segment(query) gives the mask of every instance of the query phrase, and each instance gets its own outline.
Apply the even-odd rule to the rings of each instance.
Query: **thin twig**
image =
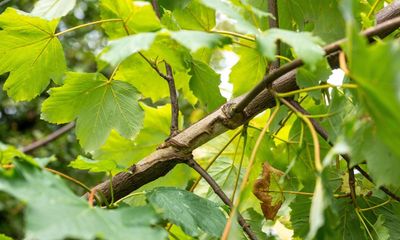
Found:
[[[170,137],[174,137],[178,133],[179,127],[178,128],[179,107],[177,93],[175,85],[175,82],[172,69],[170,65],[166,62],[165,61],[166,75],[165,75],[158,69],[157,62],[154,64],[152,64],[145,58],[150,64],[157,73],[167,81],[169,89],[171,105],[171,120],[170,133]],[[154,11],[159,19],[161,18],[161,15],[157,0],[152,0],[152,6]]]
[[[273,15],[273,17],[269,17],[268,22],[269,20],[269,28],[279,28],[279,22],[278,7],[277,0],[269,0],[268,3],[268,9],[269,13]],[[268,72],[272,71],[280,67],[280,61],[278,57],[276,60],[270,63],[269,67]],[[277,48],[276,55],[280,55],[280,42],[278,41],[276,42]]]
[[[188,159],[187,164],[197,172],[208,182],[210,186],[225,204],[232,208],[234,206],[233,205],[229,198],[223,191],[213,178],[193,159]],[[239,223],[250,239],[254,240],[258,239],[257,238],[255,234],[251,229],[249,225],[243,217],[238,212],[238,221]]]
[[[300,59],[296,59],[291,62],[286,64],[279,68],[265,75],[262,81],[251,90],[232,110],[232,111],[237,113],[242,112],[257,95],[270,86],[271,83],[277,79],[287,73],[304,65],[304,62]],[[370,39],[371,37],[390,31],[392,31],[400,27],[400,16],[392,19],[375,26],[360,33],[364,36]],[[325,56],[338,51],[341,49],[341,44],[345,43],[347,39],[342,39],[335,42],[324,47]]]
[[[36,149],[46,145],[55,140],[70,130],[75,126],[75,123],[73,122],[70,123],[60,128],[48,135],[44,138],[36,141],[22,148],[22,152],[27,153],[31,152]]]
[[[171,105],[171,120],[170,133],[170,137],[171,137],[175,136],[178,132],[179,128],[178,127],[179,107],[178,99],[175,84],[175,82],[171,66],[167,63],[165,63],[165,66],[168,80],[167,81],[169,88],[170,97]]]
[[[350,164],[348,161],[348,174],[349,174],[348,178],[348,182],[350,190],[350,194],[354,207],[357,207],[356,194],[355,185],[356,183],[354,173],[354,168],[352,168],[349,166]]]
[[[329,136],[326,130],[314,119],[310,119],[310,120],[314,126],[314,127],[317,132],[329,145],[334,146],[333,142],[329,139]],[[384,186],[380,186],[379,189],[381,190],[389,196],[396,200],[400,202],[400,196],[398,196],[390,190]],[[358,171],[368,180],[372,183],[374,183],[374,182],[371,176],[359,166],[355,166],[354,168]],[[309,113],[295,101],[293,100],[289,100],[292,106],[294,106],[297,110],[301,112],[305,115],[309,115]],[[351,160],[349,155],[347,154],[340,154],[343,159],[347,162],[350,163]]]

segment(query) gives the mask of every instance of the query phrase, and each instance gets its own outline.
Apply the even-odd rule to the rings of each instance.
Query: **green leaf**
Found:
[[[246,33],[254,34],[258,33],[258,32],[257,28],[247,21],[240,13],[240,9],[224,1],[218,0],[200,0],[200,2],[204,4],[206,6],[222,13],[236,21],[235,26],[239,31]]]
[[[281,28],[304,31],[310,31],[317,36],[321,37],[325,42],[332,42],[344,37],[345,29],[345,25],[338,6],[340,1],[336,0],[321,0],[317,1],[311,0],[284,0],[278,5]],[[293,22],[296,24],[295,28],[293,28]]]
[[[350,61],[350,70],[352,77],[360,86],[359,90],[362,101],[376,124],[378,136],[399,159],[400,157],[400,143],[398,123],[400,122],[400,97],[399,93],[400,89],[400,77],[399,73],[400,65],[400,45],[396,40],[388,43],[378,43],[370,47],[364,47],[356,37],[352,37],[353,41],[347,44],[347,51]]]
[[[77,169],[84,170],[88,170],[91,172],[104,172],[108,173],[113,172],[113,173],[124,170],[124,168],[118,166],[115,160],[100,160],[102,161],[94,160],[81,156],[78,156],[75,160],[70,163],[69,166],[74,168]]]
[[[66,69],[66,65],[63,50],[59,41],[54,34],[58,21],[56,20],[50,22],[39,18],[29,16],[22,12],[18,12],[14,9],[8,8],[5,12],[0,15],[0,51],[0,74],[11,72],[3,87],[12,98],[18,101],[26,100],[30,100],[45,90],[51,79],[58,84],[62,83],[62,78]]]
[[[216,23],[216,17],[215,10],[200,4],[196,1],[192,1],[184,8],[179,8],[173,11],[172,14],[173,18],[175,19],[177,23],[182,29],[197,30],[210,31],[215,27]]]
[[[116,40],[110,42],[106,52],[101,55],[101,59],[108,62],[113,65],[116,65],[131,55],[138,52],[142,50],[148,50],[152,44],[156,36],[156,33],[141,33],[135,35],[129,36]]]
[[[206,48],[210,48],[221,47],[232,42],[231,38],[222,36],[218,34],[202,32],[200,31],[196,31],[183,30],[179,31],[171,32],[171,38],[175,40],[192,51],[192,52],[196,52],[198,49],[208,47]]]
[[[308,65],[314,68],[317,63],[323,59],[325,52],[321,46],[324,43],[321,39],[307,32],[297,32],[280,29],[271,29],[266,31],[257,37],[256,41],[258,46],[259,51],[270,60],[274,60],[277,49],[276,42],[279,40],[290,45],[293,49],[298,58],[300,58]]]
[[[93,239],[97,237],[108,239],[129,239],[133,236],[142,239],[152,239],[156,240],[166,238],[166,233],[161,227],[152,227],[160,220],[153,209],[149,207],[139,207],[121,208],[113,210],[107,210],[96,207],[91,207],[82,198],[75,196],[72,192],[59,177],[31,165],[26,162],[20,161],[14,161],[15,169],[7,171],[0,169],[0,190],[7,192],[26,204],[25,219],[25,239],[63,239],[67,238],[86,239]]]
[[[34,16],[36,16],[44,18],[50,20],[57,18],[62,17],[66,15],[75,7],[76,1],[77,0],[40,0],[35,3],[35,4],[34,8],[31,13]]]
[[[238,47],[236,51],[240,58],[238,62],[232,68],[230,75],[230,81],[233,85],[233,95],[236,96],[243,94],[251,89],[262,79],[266,72],[267,62],[263,56],[259,54],[259,52],[251,48],[243,47]]]
[[[123,37],[128,35],[137,33],[142,32],[150,32],[159,30],[161,26],[160,22],[155,13],[150,3],[143,1],[117,0],[101,0],[100,6],[101,14],[101,18],[105,20],[108,19],[120,19],[123,21],[109,22],[102,24],[102,26],[105,30],[108,36],[113,39]]]
[[[155,150],[163,142],[168,138],[170,133],[171,105],[169,104],[156,108],[150,107],[144,104],[140,104],[145,113],[143,127],[134,141],[132,140],[121,137],[117,132],[113,131],[107,141],[99,150],[95,152],[94,157],[95,159],[108,161],[113,160],[118,160],[118,164],[128,167],[142,159]],[[183,124],[183,119],[181,116],[178,123]]]
[[[296,81],[300,89],[301,88],[306,88],[319,85],[319,84],[323,82],[324,82],[325,84],[329,77],[332,73],[332,72],[326,60],[324,59],[316,64],[316,68],[313,70],[308,69],[304,67],[298,69],[296,75]],[[319,100],[321,96],[321,92],[319,91],[311,91],[307,94],[317,100]]]
[[[98,149],[106,140],[113,128],[124,136],[128,138],[135,136],[141,127],[143,116],[143,112],[139,106],[137,101],[140,97],[136,89],[127,83],[115,80],[109,81],[102,74],[96,73],[77,73],[69,72],[65,81],[65,84],[61,87],[51,89],[49,98],[45,100],[42,106],[42,118],[49,122],[58,124],[69,122],[77,118],[77,122],[76,133],[81,145],[88,151]]]
[[[146,194],[148,200],[155,208],[163,210],[164,217],[180,227],[188,234],[192,236],[198,236],[200,233],[199,229],[200,229],[216,237],[221,236],[226,222],[226,218],[216,203],[200,197],[188,191],[170,187],[159,187]]]
[[[7,236],[4,234],[0,234],[0,240],[14,240],[12,238]]]
[[[220,80],[220,76],[212,69],[206,64],[197,60],[193,60],[191,69],[190,74],[193,76],[190,80],[190,87],[194,94],[200,101],[200,102],[206,106],[209,112],[213,111],[227,100],[221,96],[219,88]]]

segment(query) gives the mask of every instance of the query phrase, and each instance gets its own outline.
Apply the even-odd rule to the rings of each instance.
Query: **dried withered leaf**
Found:
[[[253,186],[253,193],[261,202],[260,204],[265,218],[268,220],[272,220],[274,219],[282,204],[282,200],[279,200],[273,203],[273,197],[270,192],[271,178],[272,175],[275,179],[279,179],[284,173],[274,168],[266,162],[263,165],[262,177],[256,180]]]

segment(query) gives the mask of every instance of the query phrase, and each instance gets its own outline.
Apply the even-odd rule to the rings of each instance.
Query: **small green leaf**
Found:
[[[259,51],[265,56],[271,60],[274,60],[277,49],[276,42],[280,40],[285,43],[286,43],[292,47],[298,58],[302,59],[305,63],[313,68],[317,63],[323,59],[325,52],[321,46],[324,43],[321,39],[307,32],[296,32],[280,29],[271,29],[266,31],[260,35],[256,39]]]
[[[171,32],[171,37],[182,45],[194,52],[201,48],[206,48],[204,47],[210,48],[221,47],[232,42],[231,38],[222,36],[217,34],[197,31],[182,30],[180,31]]]
[[[161,26],[160,22],[155,13],[150,3],[143,1],[119,0],[101,0],[100,6],[101,14],[101,18],[105,20],[110,19],[119,19],[123,20],[119,22],[117,21],[104,23],[102,26],[105,30],[108,36],[112,39],[123,37],[131,34],[135,34],[141,32],[150,32],[159,30]]]
[[[22,161],[15,161],[13,170],[6,171],[0,168],[0,190],[9,193],[26,204],[25,219],[25,239],[64,239],[68,238],[81,239],[94,239],[98,237],[106,239],[130,239],[134,236],[140,239],[152,239],[157,240],[166,238],[166,233],[162,228],[153,226],[160,220],[153,209],[149,207],[133,207],[108,210],[96,207],[90,207],[86,201],[80,197],[74,195],[73,193],[59,177]]]
[[[116,40],[110,42],[107,50],[103,55],[102,53],[101,59],[108,62],[113,65],[116,65],[131,55],[138,52],[142,50],[148,50],[152,44],[156,36],[156,33],[142,33],[130,36],[129,36]]]
[[[51,89],[49,98],[45,100],[42,106],[42,118],[49,122],[58,124],[69,122],[77,118],[77,122],[76,133],[81,145],[88,151],[98,149],[106,140],[113,128],[124,136],[128,138],[135,136],[141,127],[143,118],[143,112],[139,106],[137,101],[140,97],[135,88],[128,83],[114,80],[110,81],[105,78],[102,74],[96,73],[73,73],[71,72],[67,74],[66,83],[61,87]]]
[[[202,5],[196,1],[192,1],[184,8],[177,9],[172,12],[172,15],[178,24],[182,29],[210,31],[215,27],[216,23],[216,17],[215,10]]]
[[[146,194],[148,200],[154,207],[162,210],[165,218],[178,225],[188,234],[192,236],[198,236],[201,232],[198,230],[200,229],[216,237],[221,236],[227,220],[217,204],[187,191],[170,187],[159,187],[147,193]]]
[[[69,166],[74,168],[77,169],[84,170],[88,170],[91,172],[105,172],[107,173],[121,171],[125,169],[121,167],[118,167],[116,162],[113,160],[100,160],[102,161],[97,160],[93,160],[82,156],[78,156],[75,160],[70,163]]]
[[[222,13],[236,21],[235,27],[240,31],[246,33],[254,34],[258,33],[258,32],[257,28],[247,21],[240,13],[240,9],[224,1],[218,0],[200,0],[200,2],[204,4],[206,6]]]
[[[196,97],[198,97],[201,103],[205,105],[209,111],[214,110],[226,101],[222,96],[219,89],[220,80],[220,76],[212,69],[206,64],[197,60],[193,60],[190,74],[193,76],[190,80],[190,87]]]
[[[3,87],[12,98],[18,101],[26,100],[30,100],[45,90],[51,79],[60,85],[64,73],[66,69],[66,65],[63,50],[59,41],[54,34],[58,21],[56,20],[50,22],[36,17],[32,17],[24,13],[11,8],[8,8],[5,12],[0,15],[0,55],[0,74],[11,72]]]
[[[230,75],[230,81],[233,85],[233,95],[237,96],[246,92],[253,88],[259,81],[261,81],[266,72],[267,62],[265,58],[257,51],[251,48],[243,47],[238,47],[236,52],[240,58],[238,62],[232,68]]]
[[[76,1],[77,0],[40,0],[35,3],[35,4],[34,8],[31,13],[34,16],[36,16],[44,18],[50,20],[57,18],[62,17],[66,15],[75,7]]]

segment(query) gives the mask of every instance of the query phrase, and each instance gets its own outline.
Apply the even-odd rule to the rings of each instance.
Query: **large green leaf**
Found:
[[[68,122],[77,118],[76,134],[82,146],[88,151],[98,149],[106,140],[113,128],[125,137],[129,138],[137,134],[142,125],[143,113],[137,102],[140,96],[134,87],[127,83],[119,81],[106,79],[102,74],[96,73],[71,73],[67,73],[66,83],[62,87],[54,88],[50,91],[50,97],[43,103],[42,110],[42,118],[49,122],[58,124]]]
[[[23,161],[14,161],[15,168],[11,170],[0,169],[0,190],[9,193],[26,204],[25,219],[25,239],[63,239],[67,238],[88,239],[93,239],[97,237],[108,239],[129,239],[133,236],[142,239],[153,239],[157,240],[166,238],[166,233],[161,227],[152,227],[160,220],[151,207],[120,208],[115,210],[107,210],[96,207],[91,207],[82,198],[75,196],[60,178],[46,171],[42,170]]]
[[[209,111],[214,110],[226,101],[222,96],[219,89],[220,79],[220,75],[218,74],[211,68],[206,64],[197,60],[193,60],[190,74],[193,76],[190,80],[190,87],[196,97],[198,97],[201,103],[205,105]]]
[[[350,68],[351,76],[360,86],[359,90],[362,101],[371,115],[376,124],[378,136],[399,159],[400,157],[400,140],[399,136],[400,132],[398,125],[400,121],[400,98],[399,94],[400,88],[400,77],[399,73],[400,65],[400,45],[398,41],[394,41],[387,43],[379,43],[370,47],[363,47],[359,45],[359,40],[355,39],[354,42],[347,45],[347,52],[351,60]]]
[[[130,166],[145,157],[152,152],[163,142],[169,137],[170,131],[169,127],[170,125],[171,114],[170,110],[171,106],[169,104],[156,108],[150,107],[142,104],[145,114],[143,125],[143,127],[136,138],[132,140],[124,138],[117,133],[113,131],[105,143],[94,155],[95,159],[105,161],[109,161],[118,160],[118,163],[126,167]],[[182,118],[180,118],[179,124],[183,124]]]
[[[172,12],[172,15],[176,21],[180,28],[184,29],[210,31],[216,24],[216,17],[215,10],[200,4],[196,1],[191,1],[186,7],[177,9]]]
[[[162,210],[165,218],[178,225],[188,234],[192,236],[197,236],[201,233],[200,229],[216,237],[221,236],[226,223],[226,219],[218,204],[198,196],[190,192],[176,188],[168,187],[159,187],[147,193],[146,194],[148,201],[156,208]]]
[[[321,46],[324,43],[321,39],[307,32],[297,32],[280,29],[271,29],[266,31],[260,35],[256,39],[259,51],[265,56],[271,60],[274,60],[277,49],[276,42],[279,40],[290,45],[293,49],[298,58],[300,58],[308,65],[314,67],[318,62],[322,60],[325,52]]]
[[[121,19],[122,21],[107,22],[102,25],[106,32],[109,37],[113,39],[141,32],[149,32],[159,30],[161,26],[160,22],[155,13],[150,3],[143,1],[119,0],[101,0],[100,11],[101,9],[101,18],[105,20],[110,19]]]
[[[238,47],[236,51],[240,58],[238,62],[234,65],[230,74],[230,81],[233,85],[233,95],[237,96],[246,92],[253,88],[263,77],[266,71],[267,63],[266,59],[257,51],[251,48],[243,47]]]
[[[0,15],[0,51],[0,74],[11,72],[3,87],[12,98],[19,101],[32,99],[46,89],[51,79],[59,84],[62,82],[62,77],[66,69],[65,59],[62,47],[59,41],[54,34],[58,21],[56,20],[50,22],[37,17],[33,17],[21,12],[17,12],[15,9],[9,8]]]
[[[35,4],[34,8],[31,13],[32,15],[40,17],[51,20],[55,18],[58,18],[66,15],[67,13],[73,9],[76,3],[76,0],[40,0],[35,3]]]

